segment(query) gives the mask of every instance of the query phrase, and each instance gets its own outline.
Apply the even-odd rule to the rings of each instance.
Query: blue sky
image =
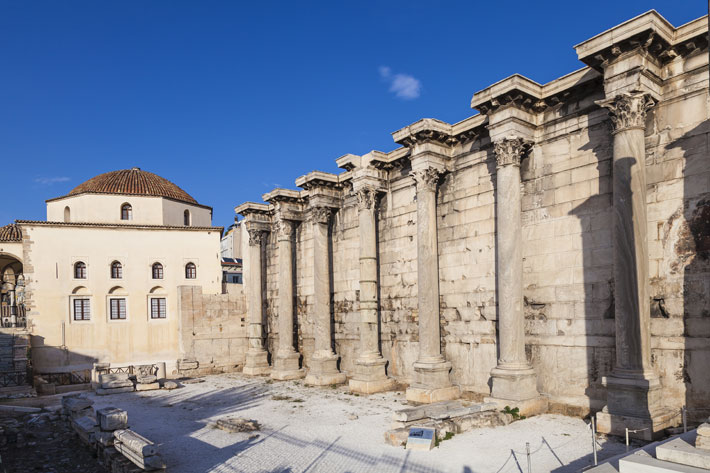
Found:
[[[3,203],[0,207],[0,225],[19,219],[45,219],[45,199],[62,195],[98,173],[137,166],[172,180],[202,203],[214,207],[214,225],[227,226],[234,221],[233,207],[247,200],[260,201],[262,194],[276,187],[295,187],[294,179],[314,169],[336,173],[335,158],[347,153],[362,154],[374,148],[385,152],[396,148],[390,133],[421,118],[431,117],[454,123],[474,114],[469,105],[473,93],[517,71],[542,84],[581,67],[572,46],[653,7],[677,26],[708,13],[705,0],[599,0],[592,2],[556,1],[464,1],[460,2],[402,1],[317,2],[157,1],[0,1],[0,156],[3,169]]]

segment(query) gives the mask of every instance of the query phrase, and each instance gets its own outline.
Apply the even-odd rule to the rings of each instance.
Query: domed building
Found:
[[[212,209],[199,203],[179,186],[160,176],[137,168],[132,168],[98,175],[77,186],[66,195],[47,200],[47,221],[19,221],[0,230],[0,254],[14,259],[13,274],[22,273],[24,283],[22,313],[26,318],[31,339],[34,374],[90,369],[95,362],[109,362],[113,365],[137,365],[167,362],[169,371],[181,356],[179,286],[199,288],[204,294],[221,294],[220,238],[223,228],[212,226]]]

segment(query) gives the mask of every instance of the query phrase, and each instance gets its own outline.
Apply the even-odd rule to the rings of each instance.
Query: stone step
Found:
[[[680,438],[676,438],[662,445],[659,445],[656,449],[656,458],[666,461],[674,463],[706,469],[710,470],[710,451],[696,448],[690,443]]]
[[[692,466],[683,465],[661,460],[645,455],[641,455],[633,454],[619,460],[619,473],[708,473],[708,469],[699,468]]]

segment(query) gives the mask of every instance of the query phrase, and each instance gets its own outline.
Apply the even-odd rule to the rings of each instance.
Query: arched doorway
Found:
[[[25,297],[25,282],[22,262],[15,256],[5,253],[0,253],[0,325],[3,327],[26,327]]]

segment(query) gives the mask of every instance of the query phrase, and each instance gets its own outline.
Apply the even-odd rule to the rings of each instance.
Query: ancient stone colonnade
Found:
[[[352,392],[371,393],[391,389],[396,380],[408,383],[407,400],[423,403],[458,398],[464,388],[457,380],[470,364],[487,366],[490,392],[477,392],[502,405],[516,405],[525,413],[543,412],[550,402],[586,404],[587,409],[598,410],[599,430],[618,433],[623,426],[647,428],[650,436],[674,421],[662,399],[663,380],[652,360],[651,300],[658,297],[659,265],[667,264],[649,252],[649,227],[669,219],[676,207],[648,210],[663,180],[683,179],[682,173],[654,178],[653,188],[647,181],[649,153],[661,162],[670,145],[649,144],[659,122],[672,123],[673,109],[685,100],[686,125],[707,120],[692,97],[707,97],[707,80],[692,76],[708,58],[701,55],[707,24],[700,20],[676,29],[652,11],[576,46],[578,57],[587,67],[543,86],[516,74],[473,95],[472,107],[481,113],[453,125],[425,118],[392,134],[401,147],[389,153],[373,151],[362,156],[346,155],[336,161],[344,171],[339,175],[315,171],[295,180],[300,190],[277,189],[263,196],[265,203],[245,203],[236,208],[249,235],[245,261],[249,347],[243,372],[283,380],[305,377],[307,385],[327,385],[348,382]],[[417,227],[408,237],[416,247],[416,305],[408,310],[416,330],[400,321],[381,320],[383,300],[392,301],[398,288],[382,284],[381,256],[407,250],[381,238],[400,223]],[[357,292],[355,334],[340,346],[354,346],[346,374],[332,341],[340,335],[333,319],[334,276],[337,272]],[[482,275],[478,286],[451,293],[477,269],[471,265],[450,278],[452,240],[480,264],[488,261],[493,269]],[[545,351],[563,372],[569,363],[565,354],[585,353],[580,373],[589,379],[570,382],[551,370],[549,361],[534,355]],[[357,246],[357,273],[334,268],[336,239],[340,249]],[[473,354],[489,341],[485,327],[493,327],[494,359],[461,359],[463,339]],[[276,253],[277,302],[265,301],[268,260]],[[266,306],[277,317],[270,367],[265,342]],[[475,291],[491,295],[477,307],[476,320],[463,320]],[[294,327],[305,344],[304,325],[311,324],[307,360],[295,348]],[[471,208],[487,218],[466,223]],[[401,366],[401,360],[410,360],[409,347],[417,349],[411,366]],[[543,268],[530,265],[537,261],[558,261]],[[689,208],[681,194],[672,205]],[[692,88],[678,88],[682,74],[686,84],[695,81]],[[493,240],[483,240],[490,221]],[[557,248],[534,231],[556,239]],[[384,327],[389,349],[383,357]],[[346,213],[357,212],[349,228]],[[601,258],[608,249],[614,255],[606,262]],[[577,233],[566,230],[573,225],[581,227]],[[665,388],[677,393],[669,379]],[[358,237],[345,236],[350,227]],[[595,306],[611,307],[602,314]]]

